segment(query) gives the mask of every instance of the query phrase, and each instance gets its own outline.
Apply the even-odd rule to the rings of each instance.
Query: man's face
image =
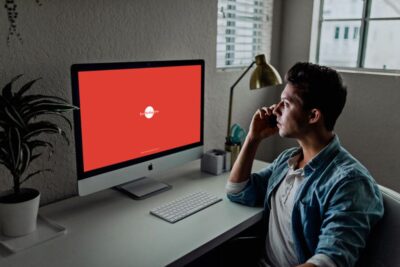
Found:
[[[296,138],[300,137],[306,133],[309,125],[308,123],[309,115],[310,114],[302,109],[303,103],[298,93],[298,89],[292,85],[288,83],[283,91],[281,95],[281,101],[277,103],[272,113],[277,116],[277,126],[279,129],[279,136],[284,137]]]

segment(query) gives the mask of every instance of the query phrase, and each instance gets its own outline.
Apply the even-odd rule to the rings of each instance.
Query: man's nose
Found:
[[[273,109],[272,112],[275,116],[280,115],[280,109],[282,101],[281,101],[277,103]]]

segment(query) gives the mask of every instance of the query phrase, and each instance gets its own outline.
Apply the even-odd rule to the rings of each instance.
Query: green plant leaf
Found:
[[[48,115],[56,113],[63,113],[68,111],[77,109],[75,106],[67,104],[41,104],[30,108],[29,110],[25,110],[22,116],[25,121],[29,121],[35,117],[43,115]]]
[[[35,141],[31,141],[27,142],[28,145],[31,150],[32,150],[38,147],[48,147],[53,151],[54,151],[54,147],[50,142],[46,141],[38,140],[33,140]]]
[[[21,141],[21,137],[18,128],[12,127],[10,128],[9,129],[8,135],[9,147],[9,151],[12,164],[12,171],[14,174],[14,172],[18,167],[20,159]]]
[[[11,169],[10,162],[5,159],[1,159],[2,164],[10,171],[11,171]]]
[[[8,125],[7,124],[6,120],[3,120],[1,117],[0,119],[0,127],[4,128]]]
[[[5,148],[5,142],[1,144],[0,145],[0,156],[8,157],[9,155],[6,149]]]
[[[23,143],[22,146],[21,150],[21,154],[20,158],[21,160],[19,166],[19,173],[21,174],[25,172],[29,165],[31,161],[31,150],[28,145],[27,143]]]
[[[31,95],[22,97],[19,103],[19,105],[21,112],[25,112],[26,110],[36,106],[36,105],[41,104],[67,104],[69,103],[65,100],[61,98],[57,97],[53,97],[41,95]]]
[[[6,99],[1,95],[0,96],[0,106],[5,106],[9,104],[9,101]],[[4,115],[2,113],[4,112],[1,112],[0,115]]]
[[[35,130],[31,132],[30,132],[24,137],[26,140],[30,140],[30,139],[43,133],[48,134],[59,134],[63,136],[63,138],[65,134],[59,127],[58,129],[48,128],[40,128],[42,129]],[[69,144],[69,140],[66,140],[68,144]]]
[[[25,95],[20,98],[20,102],[24,104],[26,103],[29,104],[33,104],[37,101],[45,100],[58,102],[61,103],[67,103],[69,102],[65,99],[61,97],[55,96],[51,96],[40,94],[32,94],[30,95]]]
[[[55,124],[51,122],[45,121],[40,121],[42,122],[32,123],[28,125],[28,131],[26,135],[25,134],[23,138],[28,141],[32,138],[42,133],[53,134],[60,134],[66,141],[69,146],[69,140],[67,137],[65,132],[59,127]]]
[[[7,84],[5,86],[2,90],[2,95],[5,99],[10,100],[11,100],[12,96],[12,85],[14,81],[15,81],[23,75],[24,74],[20,74],[15,77]]]
[[[31,162],[32,162],[36,159],[40,157],[43,153],[41,152],[42,153],[35,154],[31,156]]]
[[[0,143],[0,157],[3,161],[4,160],[8,158],[8,153],[6,149],[4,148],[5,142],[1,142],[3,143]]]
[[[34,172],[30,174],[24,179],[22,181],[20,184],[24,183],[25,182],[31,178],[32,177],[40,173],[45,172],[54,172],[50,169],[44,169],[42,170],[41,170]]]
[[[0,158],[5,166],[5,167],[11,171],[12,168],[11,163],[12,165],[11,158],[8,151],[5,149],[8,148],[8,140],[3,140],[0,144]]]
[[[69,118],[68,118],[62,114],[57,112],[47,112],[46,115],[51,115],[62,118],[68,125],[70,130],[72,130],[72,124]],[[36,117],[34,117],[30,120],[36,119]]]
[[[22,86],[20,90],[14,95],[14,97],[18,102],[19,100],[25,92],[29,90],[34,83],[39,80],[43,78],[38,78],[36,79],[35,79],[29,82]]]
[[[27,128],[28,132],[29,132],[42,129],[51,128],[57,130],[60,128],[54,123],[49,121],[38,121],[40,122],[36,122],[28,124]]]
[[[63,112],[65,111],[77,109],[76,107],[67,103],[63,103],[53,102],[54,103],[48,101],[41,103],[36,103],[33,105],[31,105],[29,110],[28,111],[24,110],[24,114],[29,113],[27,112],[44,111],[56,111]]]
[[[48,159],[50,159],[50,158],[54,152],[54,147],[50,142],[40,140],[36,140],[28,142],[28,146],[30,147],[32,153],[34,149],[41,147],[45,147],[49,148],[49,154]],[[43,154],[41,153],[34,155],[38,157],[39,156]],[[31,162],[33,160],[32,158]]]
[[[19,113],[13,106],[9,105],[4,108],[4,110],[6,114],[10,120],[10,121],[14,123],[20,128],[25,128],[26,126],[26,125],[23,119],[20,115]]]

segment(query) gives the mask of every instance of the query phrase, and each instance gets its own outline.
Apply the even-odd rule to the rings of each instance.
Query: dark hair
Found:
[[[303,101],[303,110],[309,110],[316,108],[320,110],[324,117],[324,123],[327,130],[332,131],[337,119],[341,113],[346,102],[347,90],[343,83],[341,76],[333,69],[328,67],[317,65],[317,64],[298,62],[289,70],[285,77],[288,82],[299,90],[299,95]]]

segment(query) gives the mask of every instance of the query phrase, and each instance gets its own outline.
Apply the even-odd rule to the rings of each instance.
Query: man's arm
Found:
[[[260,141],[256,140],[252,140],[247,137],[243,145],[236,161],[230,173],[229,180],[232,183],[238,183],[243,182],[249,179],[251,172],[252,166],[258,146],[259,146]]]
[[[324,215],[319,241],[315,253],[326,255],[333,259],[338,266],[353,266],[359,258],[361,250],[365,247],[371,229],[383,215],[383,204],[381,195],[376,185],[364,177],[358,177],[356,176],[338,186],[335,193],[330,201],[330,205]]]
[[[259,145],[262,140],[276,133],[278,130],[276,126],[270,124],[268,118],[272,115],[272,111],[273,107],[265,107],[258,110],[253,116],[252,121],[250,125],[249,132],[247,136],[236,161],[230,173],[229,182],[234,183],[238,183],[243,182],[249,179],[251,172],[253,162]]]

